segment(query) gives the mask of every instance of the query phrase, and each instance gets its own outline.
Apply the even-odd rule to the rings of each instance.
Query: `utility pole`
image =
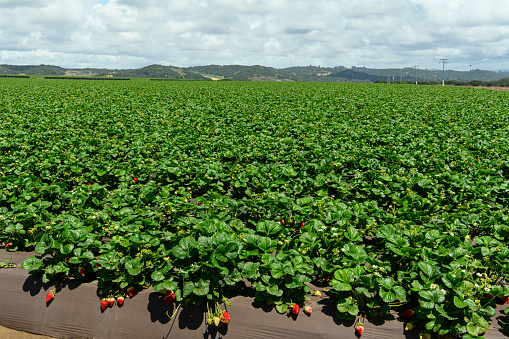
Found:
[[[442,86],[445,86],[445,64],[449,62],[446,61],[449,59],[440,59],[439,63],[442,63],[443,65],[443,77]]]
[[[415,67],[415,79],[416,79],[415,83],[417,86],[417,65],[413,66]]]

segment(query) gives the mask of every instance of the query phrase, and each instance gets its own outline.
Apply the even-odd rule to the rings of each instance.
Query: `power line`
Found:
[[[457,68],[471,67],[471,66],[487,62],[497,59],[507,56],[509,56],[509,53],[502,55],[492,58],[475,63],[470,64],[462,66],[459,66],[453,69],[454,70],[459,69]]]

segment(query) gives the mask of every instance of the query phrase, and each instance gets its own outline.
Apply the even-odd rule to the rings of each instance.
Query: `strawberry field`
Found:
[[[235,320],[235,314],[226,314],[221,305],[233,296],[253,291],[256,299],[273,306],[279,313],[296,312],[305,308],[311,284],[328,286],[327,296],[336,304],[336,316],[363,322],[366,317],[378,317],[395,308],[408,324],[422,325],[427,333],[477,338],[485,332],[495,314],[495,305],[508,300],[509,288],[504,285],[509,275],[509,178],[509,93],[455,88],[374,84],[215,82],[153,82],[142,80],[111,82],[81,82],[28,79],[0,79],[0,240],[10,252],[34,250],[36,254],[23,262],[23,267],[55,285],[67,277],[87,281],[96,280],[103,297],[127,296],[150,286],[166,294],[165,301],[181,305],[207,303],[209,325],[223,326]]]

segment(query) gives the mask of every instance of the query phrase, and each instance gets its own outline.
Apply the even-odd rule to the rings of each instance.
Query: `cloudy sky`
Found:
[[[509,70],[509,0],[166,0],[0,0],[0,64],[51,64],[65,67],[137,68],[152,64],[173,65],[183,67],[197,65],[220,64],[264,65],[279,68],[310,65],[333,66],[362,66],[380,68],[396,68],[417,65],[421,68],[440,69],[439,58],[448,58],[447,69],[467,70],[474,69]]]

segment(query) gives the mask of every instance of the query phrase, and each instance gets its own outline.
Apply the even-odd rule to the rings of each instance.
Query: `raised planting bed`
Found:
[[[310,296],[310,301],[305,303],[313,308],[312,315],[306,315],[302,310],[298,315],[294,315],[289,311],[284,314],[277,313],[273,307],[256,301],[250,294],[229,299],[230,305],[222,305],[231,315],[230,324],[222,327],[209,326],[206,321],[207,310],[205,305],[196,306],[192,305],[175,310],[177,305],[164,303],[164,295],[150,288],[139,291],[131,298],[127,298],[121,308],[117,304],[102,311],[96,282],[83,282],[73,279],[60,282],[56,289],[55,297],[50,303],[46,303],[46,293],[56,287],[51,283],[46,284],[17,265],[34,253],[27,252],[15,253],[0,249],[0,262],[16,265],[16,267],[0,269],[0,325],[17,330],[61,338],[227,338],[265,338],[357,338],[354,321],[341,320],[334,317],[335,305],[326,294],[323,287],[310,286],[323,292],[323,297]],[[365,320],[363,338],[418,338],[424,328],[416,327],[410,331],[405,331],[405,325],[409,321],[401,318],[401,313],[393,309],[388,316],[382,317],[369,317]],[[500,312],[506,307],[499,304],[496,315],[484,336],[486,339],[505,338],[509,330],[502,322],[509,322],[509,317]]]

